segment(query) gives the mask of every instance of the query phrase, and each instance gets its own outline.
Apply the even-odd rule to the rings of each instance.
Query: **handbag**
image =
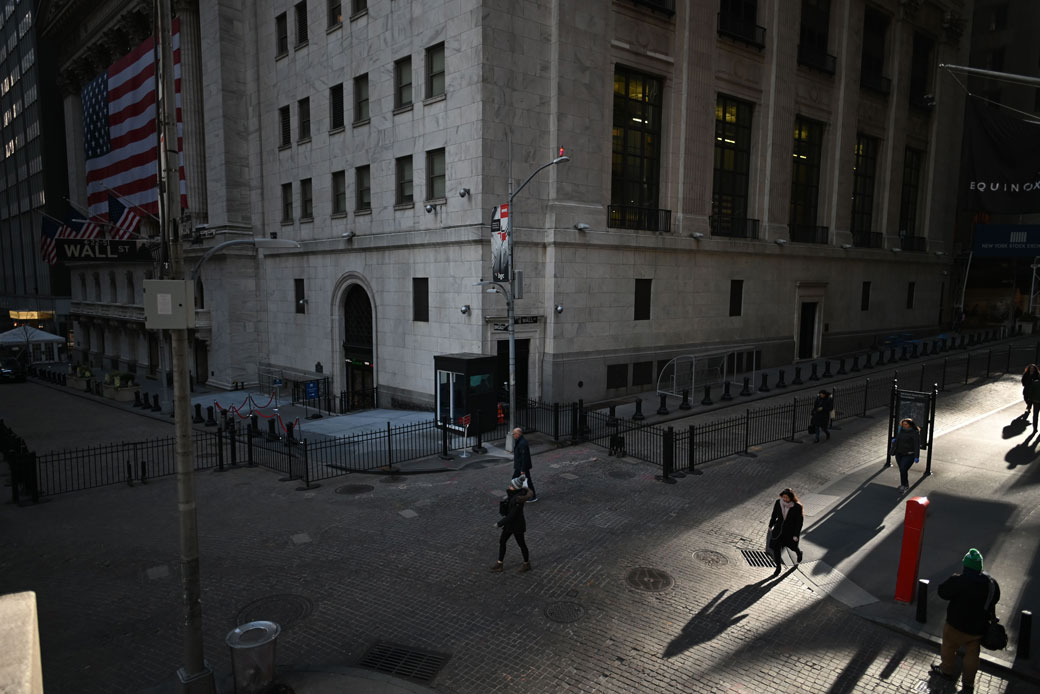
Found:
[[[989,621],[981,640],[982,647],[988,650],[1000,651],[1006,649],[1008,642],[1008,636],[1005,627],[1000,622],[993,612],[993,616]],[[994,595],[994,582],[990,576],[987,599],[984,609],[989,613],[993,607],[992,602]]]

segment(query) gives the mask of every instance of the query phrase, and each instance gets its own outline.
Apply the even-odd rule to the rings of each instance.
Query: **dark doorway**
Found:
[[[530,345],[530,339],[516,339],[516,403],[525,403],[528,396],[528,361]],[[500,385],[499,390],[499,396],[503,402],[507,402],[509,397],[508,387],[509,383],[509,340],[497,340],[497,380]]]
[[[801,305],[801,311],[799,331],[798,359],[812,359],[814,356],[814,346],[816,331],[816,322],[817,302],[803,302]]]
[[[148,336],[148,350],[149,354],[148,363],[148,374],[153,376],[156,375],[159,368],[159,343],[155,332],[150,332]]]
[[[355,285],[347,293],[344,304],[344,318],[345,332],[343,345],[345,365],[345,389],[348,396],[346,404],[348,410],[375,407],[372,310],[370,301],[366,292],[361,286]]]

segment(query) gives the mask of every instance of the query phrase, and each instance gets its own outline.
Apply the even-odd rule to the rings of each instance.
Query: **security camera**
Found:
[[[555,312],[558,314],[562,314],[564,308],[562,305],[558,304],[553,308],[555,308]]]
[[[432,204],[429,204],[425,205],[425,211],[428,213],[433,213],[435,209],[434,205]]]
[[[591,227],[585,223],[576,223],[573,228],[577,230],[582,232],[586,231]]]
[[[460,198],[464,198],[468,195],[470,194],[470,189],[465,187],[461,187],[459,191],[459,196]]]
[[[464,315],[468,314],[470,311],[470,305],[466,304],[460,307],[460,312]]]
[[[701,232],[692,232],[691,234],[690,232],[690,237],[696,239],[700,239],[704,237],[704,234]]]

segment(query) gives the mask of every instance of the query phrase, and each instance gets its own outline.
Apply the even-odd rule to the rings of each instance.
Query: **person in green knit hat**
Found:
[[[981,639],[990,621],[995,618],[995,606],[1001,596],[998,582],[983,571],[983,557],[977,548],[970,548],[962,560],[963,571],[948,578],[938,588],[939,597],[949,601],[946,619],[943,629],[940,664],[931,666],[932,673],[950,681],[956,680],[955,666],[957,650],[964,649],[961,692],[974,692],[974,681],[979,666]]]

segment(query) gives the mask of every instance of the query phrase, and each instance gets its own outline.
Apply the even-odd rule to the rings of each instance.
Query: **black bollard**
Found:
[[[910,349],[910,358],[913,359],[917,358],[919,354],[919,345],[916,343],[912,343]]]
[[[254,413],[249,416],[250,423],[249,430],[254,434],[259,433],[258,419],[258,415]]]
[[[642,412],[642,399],[637,397],[635,400],[635,412],[632,417],[632,421],[641,421],[645,418]]]
[[[142,403],[139,391],[135,391],[134,396],[134,401],[133,408],[142,408]]]
[[[851,365],[849,371],[858,373],[861,370],[859,364],[859,359],[860,359],[859,355],[853,355]]]
[[[153,394],[152,398],[153,400],[153,404],[151,410],[154,412],[160,412],[161,408],[159,402],[159,398],[157,394]]]
[[[277,441],[279,437],[276,433],[275,424],[276,424],[273,417],[270,419],[268,419],[268,428],[267,437],[268,441]]]
[[[816,362],[812,362],[810,370],[810,375],[808,378],[809,381],[816,381],[820,380],[820,376],[818,374],[818,365]]]
[[[611,404],[609,407],[608,421],[607,422],[608,426],[615,426],[617,422],[616,413],[616,405]]]
[[[824,363],[825,365],[824,372],[822,375],[823,378],[830,378],[834,376],[831,372],[831,364],[830,360],[825,360]]]
[[[192,420],[193,424],[203,424],[206,420],[202,417],[201,410],[201,404],[197,403],[194,406],[194,415]]]
[[[441,426],[442,434],[442,442],[441,451],[439,457],[443,460],[452,460],[453,458],[448,451],[448,427],[446,423]]]
[[[688,410],[693,408],[689,400],[689,389],[684,389],[682,393],[682,401],[679,406],[679,410]]]
[[[847,373],[845,363],[845,358],[841,358],[839,361],[839,367],[835,375],[846,375]]]
[[[802,385],[804,382],[801,375],[802,371],[802,366],[794,366],[794,377],[790,385]]]
[[[1023,662],[1029,660],[1031,653],[1032,619],[1032,614],[1030,610],[1022,610],[1020,614],[1020,620],[1017,651],[1019,656]]]
[[[660,396],[660,405],[657,411],[657,415],[665,415],[670,414],[666,404],[667,396],[665,393]]]
[[[929,347],[930,343],[924,340],[921,344],[919,353],[921,357],[929,356]]]
[[[770,388],[768,384],[768,373],[762,373],[761,378],[761,382],[759,388],[758,387],[759,392],[770,392]]]
[[[704,385],[704,396],[700,405],[709,406],[713,404],[710,394],[710,385]]]
[[[919,579],[917,583],[916,610],[916,614],[915,619],[920,623],[927,623],[927,607],[929,579]]]
[[[906,344],[901,346],[900,352],[899,361],[906,361],[908,358],[908,349]]]
[[[232,426],[228,431],[229,438],[230,460],[230,466],[237,466],[237,450],[236,427]]]
[[[294,441],[294,423],[290,422],[286,427],[286,445],[291,445]]]
[[[874,368],[873,358],[873,354],[871,352],[867,352],[864,357],[864,362],[863,369],[870,369]]]
[[[473,453],[483,454],[487,453],[487,449],[482,445],[482,430],[479,410],[473,414],[473,421],[476,437],[475,445],[471,449]]]
[[[730,392],[730,381],[725,381],[723,389],[723,393],[720,399],[723,401],[728,401],[732,400],[732,396]]]
[[[213,406],[207,406],[207,418],[205,424],[206,427],[214,427],[218,425],[214,417],[214,410]]]
[[[776,388],[786,388],[788,385],[785,380],[785,369],[780,369],[778,373],[778,377],[777,381],[775,385]]]
[[[886,363],[886,349],[881,349],[878,354],[877,365],[880,366],[884,366]]]
[[[741,396],[749,396],[753,393],[750,388],[750,377],[743,377],[743,386],[741,392],[738,394]]]

